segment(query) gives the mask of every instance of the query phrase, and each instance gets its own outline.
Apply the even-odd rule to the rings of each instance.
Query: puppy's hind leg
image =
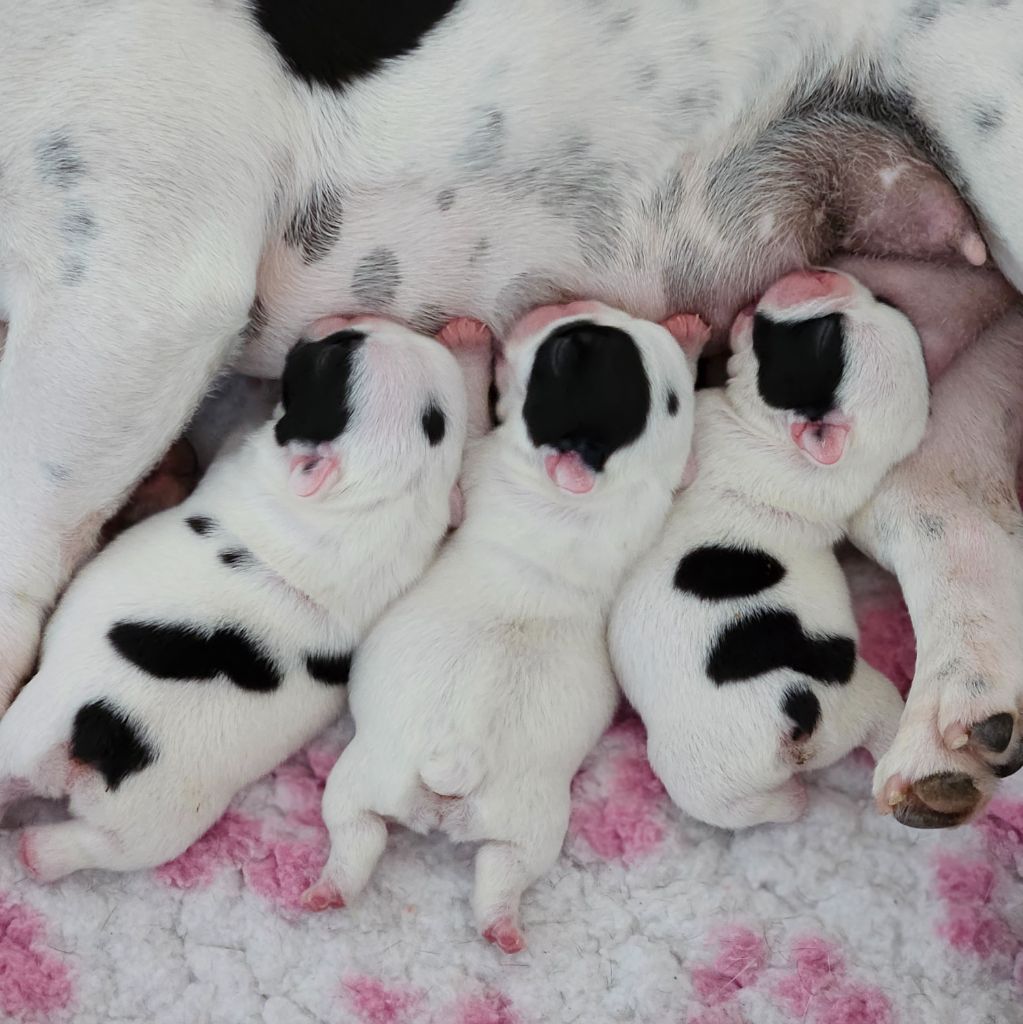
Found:
[[[52,882],[78,870],[91,869],[129,870],[142,865],[126,862],[119,844],[114,836],[82,820],[74,819],[68,821],[24,828],[19,839],[19,859],[32,877],[41,882]]]

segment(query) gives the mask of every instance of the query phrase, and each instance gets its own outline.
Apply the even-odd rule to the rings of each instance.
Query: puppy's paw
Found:
[[[673,336],[685,353],[687,357],[693,360],[697,359],[705,346],[711,338],[711,329],[697,314],[674,314],[663,322],[662,326]]]
[[[345,900],[337,886],[328,880],[321,878],[304,892],[301,897],[301,903],[304,909],[314,912],[320,912],[330,909],[340,909],[346,906]]]
[[[484,349],[488,352],[493,340],[493,334],[485,324],[478,320],[466,317],[450,320],[440,331],[437,336],[438,340],[446,347],[455,351],[466,349]]]
[[[976,674],[955,672],[951,677],[930,683],[936,699],[912,700],[912,692],[893,745],[879,762],[875,774],[874,790],[879,809],[911,827],[926,828],[950,827],[964,823],[981,810],[994,791],[998,779],[1012,774],[1023,767],[1023,741],[1020,710],[1023,694],[1015,684],[996,684]]]
[[[488,942],[498,947],[503,953],[512,954],[523,951],[526,947],[526,943],[515,919],[508,914],[495,919],[484,926],[481,932],[483,938]]]

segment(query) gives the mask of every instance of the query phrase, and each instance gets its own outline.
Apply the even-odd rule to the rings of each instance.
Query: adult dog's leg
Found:
[[[51,277],[47,254],[26,253],[31,269],[19,278],[0,378],[0,714],[31,667],[43,618],[74,567],[90,549],[102,523],[145,472],[155,464],[182,427],[236,343],[252,298],[261,242],[262,217],[241,207],[237,196],[216,196],[216,182],[210,182],[211,195],[183,195],[172,211],[165,196],[136,215],[160,219],[137,227],[111,197],[108,217],[100,201],[88,207],[97,235],[86,265],[76,270],[73,281],[57,259]]]
[[[930,429],[920,449],[891,473],[870,505],[854,520],[854,541],[899,576],[916,633],[918,649],[915,677],[895,741],[876,769],[875,792],[882,810],[893,810],[898,820],[917,827],[944,827],[965,821],[993,790],[996,780],[1023,766],[1023,675],[1023,516],[1016,493],[1016,474],[1023,423],[1023,308],[1017,306],[964,351],[934,386]]]

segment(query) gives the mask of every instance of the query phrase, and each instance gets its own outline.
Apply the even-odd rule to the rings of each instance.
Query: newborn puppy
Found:
[[[658,534],[684,470],[692,429],[692,374],[670,330],[592,302],[534,310],[511,330],[502,361],[502,423],[470,450],[464,476],[465,522],[419,585],[388,611],[361,647],[353,668],[350,699],[357,732],[331,773],[322,804],[333,845],[321,878],[303,897],[311,910],[343,905],[361,892],[386,844],[388,818],[421,832],[440,828],[453,839],[483,843],[476,857],[475,916],[483,936],[508,953],[524,948],[518,922],[520,895],[557,859],[568,824],[570,779],[609,722],[619,697],[606,650],[606,616],[624,571]],[[701,326],[695,318],[676,318],[671,327],[683,343]]]
[[[71,821],[25,829],[21,857],[32,875],[47,882],[84,867],[128,871],[160,864],[178,855],[214,822],[240,787],[267,772],[335,718],[343,708],[352,652],[381,611],[420,576],[445,533],[466,430],[466,400],[461,374],[453,356],[435,341],[392,323],[369,319],[348,325],[326,320],[311,332],[324,340],[299,342],[287,357],[278,412],[236,449],[216,460],[191,498],[116,538],[71,584],[45,635],[40,667],[0,723],[0,804],[27,794],[69,798]]]
[[[896,732],[902,705],[893,685],[856,656],[857,633],[845,578],[833,552],[853,514],[868,501],[889,469],[917,447],[925,431],[928,389],[920,342],[907,318],[846,275],[826,270],[793,273],[772,285],[756,308],[735,320],[727,386],[698,393],[693,449],[697,479],[677,500],[662,539],[629,577],[613,610],[609,636],[613,662],[624,691],[646,724],[650,763],[681,810],[708,823],[728,828],[796,819],[805,807],[805,792],[795,773],[828,765],[863,743],[878,759]]]

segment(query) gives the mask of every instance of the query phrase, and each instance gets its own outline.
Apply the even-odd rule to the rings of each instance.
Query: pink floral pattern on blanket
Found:
[[[0,892],[0,1019],[29,1024],[48,1019],[50,1015],[69,1006],[73,992],[71,972],[65,962],[48,946],[46,921],[37,911],[17,900],[9,893]]]

